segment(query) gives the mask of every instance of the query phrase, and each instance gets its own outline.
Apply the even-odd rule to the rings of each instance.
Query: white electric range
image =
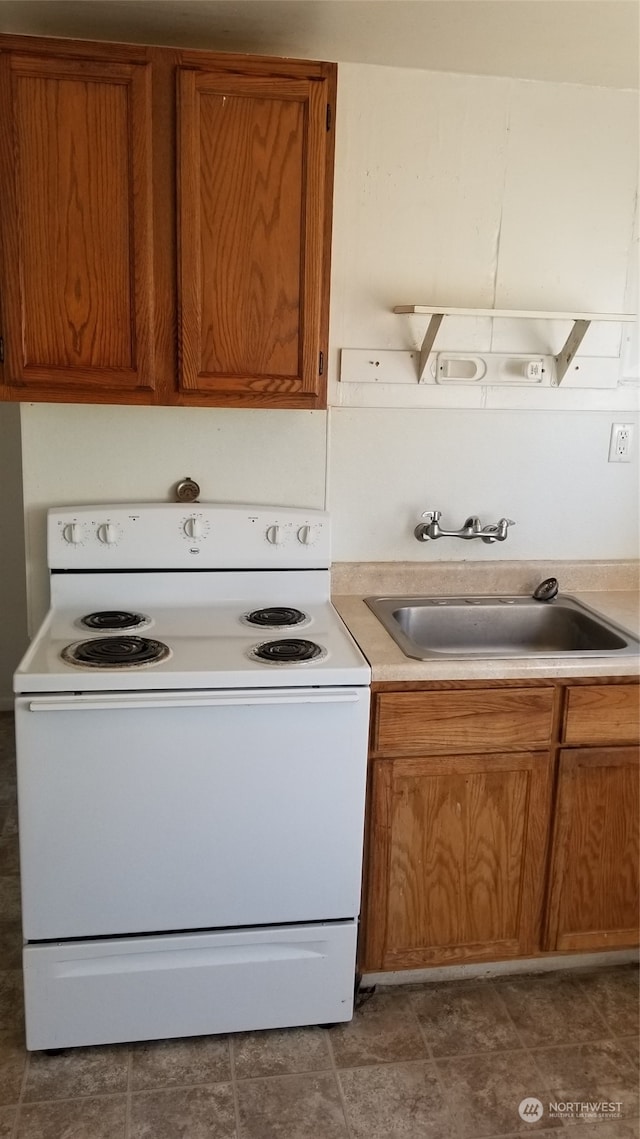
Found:
[[[363,832],[370,669],[329,600],[330,526],[326,512],[198,503],[85,507],[50,511],[47,525],[52,607],[15,674],[17,747],[27,1047],[35,1049],[340,1021],[352,1015]]]

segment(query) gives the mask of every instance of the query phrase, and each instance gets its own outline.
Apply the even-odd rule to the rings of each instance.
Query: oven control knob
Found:
[[[309,524],[305,524],[297,530],[297,538],[300,543],[304,545],[313,545],[319,536],[318,528]]]
[[[198,539],[204,536],[204,528],[202,519],[194,515],[191,516],[184,522],[183,527],[184,532],[190,539]]]
[[[83,529],[81,523],[74,522],[63,527],[63,537],[66,542],[70,544],[80,544],[83,540]]]
[[[285,536],[282,526],[273,523],[266,531],[266,538],[269,543],[276,546],[283,543]]]
[[[104,523],[99,526],[97,530],[97,535],[100,542],[106,545],[113,545],[118,541],[119,535],[118,527],[112,523]]]

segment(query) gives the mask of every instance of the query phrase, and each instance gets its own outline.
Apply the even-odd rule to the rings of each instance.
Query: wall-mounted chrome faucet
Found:
[[[488,524],[483,527],[477,515],[468,517],[460,530],[445,530],[440,525],[441,512],[437,510],[423,512],[422,518],[426,520],[415,527],[414,534],[417,540],[422,542],[443,537],[453,537],[460,538],[465,540],[479,538],[487,544],[507,539],[508,526],[516,525],[513,520],[502,518],[495,524]]]

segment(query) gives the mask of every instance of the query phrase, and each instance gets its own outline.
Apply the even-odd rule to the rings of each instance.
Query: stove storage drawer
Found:
[[[204,692],[159,692],[21,697],[16,702],[21,857],[24,935],[27,941],[258,926],[355,918],[359,912],[369,693],[367,688],[284,688]]]
[[[345,1021],[351,1018],[353,1006],[356,922],[199,934],[73,942],[27,946],[24,957],[27,1049],[34,1050]]]

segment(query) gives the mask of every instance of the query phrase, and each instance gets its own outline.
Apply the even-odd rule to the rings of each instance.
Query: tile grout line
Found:
[[[194,1082],[168,1083],[132,1088],[132,1096],[138,1094],[150,1094],[192,1090],[202,1088],[212,1088],[230,1085],[234,1082],[239,1084],[253,1082],[257,1080],[265,1081],[294,1079],[300,1076],[323,1076],[331,1072],[331,1065],[326,1068],[295,1072],[280,1072],[267,1075],[256,1075],[232,1079],[228,1077],[224,1079]],[[109,1092],[90,1092],[86,1094],[28,1101],[26,1106],[75,1102],[81,1102],[91,1099],[116,1099],[127,1095],[126,1090]],[[374,1065],[364,1065],[369,1067]]]
[[[599,1043],[615,1042],[615,1038],[612,1033],[610,1027],[602,1014],[596,1009],[600,1021],[608,1031],[608,1037],[579,1041],[575,1041],[531,1046],[526,1044],[514,1019],[511,1015],[509,1008],[500,991],[500,984],[495,982],[494,978],[488,978],[490,983],[503,1007],[525,1052],[530,1055],[536,1072],[542,1084],[544,1081],[544,1076],[537,1060],[536,1053],[555,1049],[570,1048],[575,1048],[585,1045],[593,1045]],[[565,1134],[565,1129],[570,1129],[574,1125],[563,1120],[557,1134]],[[543,1089],[543,1094],[551,1095],[551,1088]],[[591,1007],[595,1008],[594,1002],[585,994]],[[593,1139],[597,1139],[595,1132]]]
[[[610,1031],[608,1037],[584,1041],[577,1045],[573,1042],[548,1045],[540,1045],[536,1047],[532,1047],[526,1044],[504,999],[499,992],[499,986],[493,985],[493,979],[487,978],[491,987],[494,991],[520,1044],[520,1048],[498,1049],[493,1049],[482,1052],[464,1053],[455,1053],[445,1056],[433,1057],[435,1070],[440,1081],[439,1061],[448,1062],[469,1058],[479,1054],[485,1056],[502,1055],[519,1051],[532,1059],[534,1070],[541,1082],[544,1083],[544,1078],[536,1060],[535,1052],[558,1048],[556,1049],[579,1047],[581,1043],[586,1045],[598,1043],[616,1042]],[[432,1051],[423,1029],[415,1007],[411,1001],[421,1031],[430,1052]],[[565,1134],[565,1127],[570,1127],[571,1125],[562,1121],[557,1134]],[[487,1137],[487,1139],[503,1139],[499,1134],[494,1137]],[[448,1106],[449,1101],[443,1088],[446,1101]],[[546,1094],[549,1094],[549,1089],[546,1089]],[[605,1027],[609,1027],[605,1021]],[[509,1135],[504,1139],[510,1139]],[[598,1018],[602,1021],[604,1017]]]
[[[625,1055],[634,1066],[637,1062],[637,1058],[633,1049],[630,1045],[630,1041],[635,1041],[639,1038],[636,1036],[628,1036],[613,1037],[614,1041],[622,1046]]]
[[[523,1050],[531,1057],[534,1072],[542,1085],[545,1081],[541,1066],[538,1062],[535,1055],[536,1049],[525,1042],[519,1028],[511,1014],[508,1006],[501,993],[499,984],[495,984],[494,979],[489,977],[490,984],[499,1002],[505,1010],[508,1019],[511,1024],[518,1039],[521,1043]],[[540,1051],[550,1047],[567,1047],[566,1043],[559,1045],[540,1045]],[[561,1121],[561,1127],[557,1130],[564,1134],[565,1126],[564,1121]],[[541,1089],[542,1094],[550,1095],[550,1089]]]
[[[495,985],[493,978],[488,978],[489,984],[505,1014],[523,1050],[530,1051],[530,1047],[525,1041],[511,1013],[507,1004],[499,990],[499,986]]]
[[[595,1012],[598,1017],[606,1027],[615,1040],[614,1030],[610,1026],[606,1018],[597,1005],[595,1001],[591,996],[586,985],[583,985],[581,978],[576,977],[575,980],[586,1001]]]
[[[138,1092],[146,1094],[188,1090],[206,1087],[215,1087],[232,1083],[241,1084],[255,1081],[292,1080],[300,1076],[323,1076],[334,1070],[338,1075],[341,1071],[362,1071],[374,1068],[385,1068],[402,1064],[415,1064],[431,1062],[436,1066],[441,1062],[445,1063],[474,1058],[479,1055],[489,1057],[515,1053],[524,1053],[533,1055],[537,1052],[607,1043],[621,1043],[624,1038],[608,1037],[533,1047],[525,1046],[460,1053],[451,1053],[437,1057],[433,1055],[416,1014],[413,1009],[427,1053],[425,1058],[381,1060],[364,1064],[348,1064],[339,1068],[335,1063],[331,1047],[329,1046],[330,1062],[327,1067],[291,1072],[264,1073],[239,1077],[235,1073],[235,1062],[231,1066],[234,1074],[230,1077],[222,1079],[162,1084],[131,1089],[131,1094]],[[77,1102],[89,1099],[114,1099],[128,1096],[127,1090],[117,1091],[94,1091],[71,1096],[53,1097],[24,1101],[24,1106]],[[629,1059],[625,1050],[625,1058]],[[26,1085],[26,1071],[24,1079]]]
[[[617,1039],[608,1023],[588,994],[584,994],[592,1008],[597,1013],[598,1019],[607,1031],[607,1035],[577,1041],[574,1039],[566,1041],[533,1045],[528,1044],[524,1041],[521,1033],[500,991],[500,983],[496,984],[493,978],[488,979],[505,1010],[524,1051],[531,1055],[537,1073],[542,1082],[544,1078],[536,1058],[536,1053],[555,1049],[574,1048],[602,1043],[615,1043]],[[566,978],[572,980],[579,978]],[[623,1053],[628,1055],[625,1049]]]
[[[84,1104],[90,1099],[126,1099],[126,1091],[91,1091],[88,1096],[61,1096],[57,1099],[27,1099],[23,1100],[22,1107],[47,1107],[47,1105],[62,1104]],[[155,1088],[154,1091],[171,1091],[171,1088]]]
[[[516,1037],[520,1043],[522,1050],[531,1058],[533,1066],[533,1072],[541,1084],[545,1082],[542,1071],[535,1058],[534,1051],[525,1041],[515,1020],[511,1013],[507,1004],[499,990],[499,986],[495,984],[493,978],[488,978],[490,986],[507,1017],[508,1022],[512,1027]]]
[[[129,1139],[130,1135],[131,1114],[132,1104],[132,1080],[133,1058],[133,1048],[129,1044],[128,1055],[125,1114],[124,1139]]]
[[[331,1068],[333,1072],[344,1117],[347,1139],[353,1139],[353,1134],[350,1123],[349,1118],[346,1101],[340,1078],[339,1071],[336,1062],[331,1039],[331,1034],[330,1030],[325,1030],[327,1047]],[[356,1013],[355,1002],[354,1003],[353,1016]]]
[[[235,1065],[235,1052],[233,1034],[229,1033],[227,1037],[227,1041],[229,1052],[229,1062],[232,1094],[234,1106],[235,1121],[236,1139],[240,1139],[241,1131],[241,1126],[239,1104],[239,1097]]]
[[[22,1078],[20,1091],[18,1101],[16,1108],[16,1115],[11,1134],[11,1139],[17,1139],[19,1133],[19,1129],[21,1113],[24,1100],[24,1095],[26,1088],[31,1057],[29,1052],[27,1052],[25,1066]]]
[[[463,1139],[461,1131],[451,1105],[441,1074],[437,1061],[430,1043],[427,1038],[413,1001],[412,1002],[410,994],[407,994],[407,999],[412,1013],[427,1052],[428,1057],[431,1063],[452,1127],[451,1139],[454,1139],[454,1134],[459,1139]]]

